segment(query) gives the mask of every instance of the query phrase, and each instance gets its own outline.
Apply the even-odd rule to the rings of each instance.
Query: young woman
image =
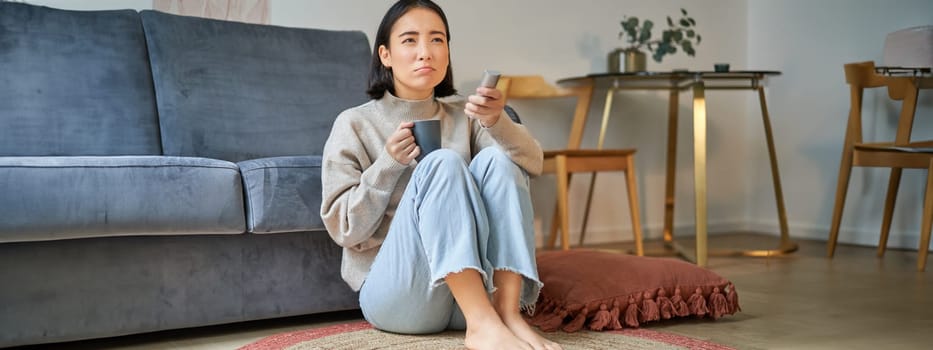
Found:
[[[430,0],[400,0],[391,7],[382,20],[375,38],[368,93],[373,100],[340,113],[324,149],[322,218],[332,238],[344,248],[341,269],[342,276],[353,289],[360,291],[360,305],[366,320],[382,331],[411,334],[435,333],[448,329],[466,329],[465,346],[474,349],[560,349],[559,345],[543,338],[521,318],[521,311],[535,304],[541,284],[537,276],[528,174],[540,174],[543,154],[538,143],[523,126],[512,122],[503,112],[505,103],[499,90],[481,87],[465,100],[455,95],[450,64],[448,22],[441,8]],[[443,149],[436,150],[418,162],[421,151],[415,144],[411,129],[414,120],[440,119]]]

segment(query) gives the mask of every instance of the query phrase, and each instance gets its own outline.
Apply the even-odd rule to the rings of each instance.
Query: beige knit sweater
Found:
[[[540,174],[543,160],[541,147],[524,126],[511,121],[504,113],[495,124],[487,128],[464,114],[465,99],[459,96],[442,99],[406,100],[395,97],[387,92],[384,97],[344,111],[337,117],[324,149],[322,168],[323,198],[320,215],[332,239],[343,248],[341,275],[352,289],[359,290],[388,231],[397,206],[408,183],[416,162],[406,165],[400,164],[384,150],[386,141],[402,122],[417,120],[440,119],[442,126],[442,147],[459,153],[467,162],[484,147],[498,146],[504,150],[513,161],[532,175]]]

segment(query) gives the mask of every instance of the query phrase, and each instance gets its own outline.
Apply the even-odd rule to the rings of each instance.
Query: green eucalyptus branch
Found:
[[[624,16],[620,24],[623,30],[619,32],[619,39],[629,44],[624,50],[639,50],[644,47],[651,53],[654,60],[660,63],[665,55],[677,53],[678,47],[689,56],[695,56],[695,46],[699,45],[702,39],[695,29],[696,21],[690,17],[685,9],[681,8],[682,17],[675,22],[669,15],[667,19],[668,29],[663,30],[660,38],[652,39],[653,21],[647,20],[641,23],[637,17]]]

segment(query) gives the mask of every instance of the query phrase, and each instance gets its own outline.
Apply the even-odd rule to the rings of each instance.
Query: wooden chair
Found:
[[[502,76],[497,87],[509,99],[544,99],[576,97],[577,101],[567,147],[559,150],[544,150],[544,173],[554,173],[557,178],[557,201],[549,236],[548,245],[554,247],[558,229],[561,234],[561,246],[563,250],[569,250],[569,223],[568,188],[573,173],[588,172],[594,173],[608,171],[620,171],[625,173],[632,226],[636,245],[636,254],[640,256],[644,254],[635,172],[634,157],[635,149],[580,149],[592,93],[592,87],[568,89],[558,88],[548,83],[540,76]],[[589,210],[589,198],[586,209],[586,216]]]
[[[933,141],[910,141],[919,88],[930,88],[930,77],[900,76],[886,76],[877,74],[873,62],[848,63],[844,66],[847,83],[850,87],[851,103],[839,174],[828,247],[828,257],[833,256],[838,235],[852,166],[871,167],[887,167],[891,169],[883,215],[878,251],[878,257],[884,255],[893,214],[894,207],[903,168],[928,169],[927,176],[917,267],[919,271],[924,271],[925,267],[933,222]],[[902,102],[896,136],[893,142],[863,142],[861,122],[862,98],[865,88],[887,88],[889,98]]]

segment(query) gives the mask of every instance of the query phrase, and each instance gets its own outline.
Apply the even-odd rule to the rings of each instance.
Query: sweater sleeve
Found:
[[[484,127],[477,121],[471,119],[474,137],[474,149],[476,153],[483,148],[498,144],[512,160],[532,176],[541,175],[543,164],[543,151],[539,143],[532,135],[525,126],[514,122],[503,112],[497,122],[489,127]]]
[[[399,163],[382,149],[375,160],[370,160],[360,136],[346,116],[338,118],[325,145],[322,166],[322,193],[321,217],[331,237],[340,246],[361,251],[377,246],[382,243],[371,239],[382,222],[398,181],[408,166]]]

